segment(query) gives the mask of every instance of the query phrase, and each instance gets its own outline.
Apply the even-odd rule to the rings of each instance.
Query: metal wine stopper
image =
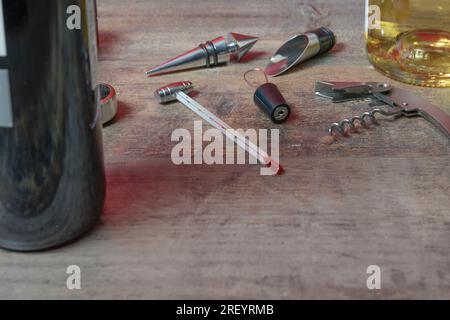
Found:
[[[219,37],[211,41],[208,41],[189,51],[150,69],[146,74],[149,77],[186,69],[202,67],[212,67],[229,62],[231,60],[239,61],[253,46],[258,41],[257,37],[239,34],[237,33],[230,33],[228,41],[225,37]]]

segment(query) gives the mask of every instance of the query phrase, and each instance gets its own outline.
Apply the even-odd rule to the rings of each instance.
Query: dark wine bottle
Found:
[[[62,245],[80,236],[92,228],[98,220],[103,207],[105,195],[105,178],[102,148],[102,128],[99,113],[95,71],[97,56],[96,4],[94,0],[0,0],[0,247],[18,251],[36,251]],[[74,23],[78,17],[80,22],[78,29]]]

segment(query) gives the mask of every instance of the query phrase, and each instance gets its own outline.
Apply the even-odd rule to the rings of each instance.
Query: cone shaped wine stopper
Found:
[[[202,44],[195,48],[181,55],[152,68],[145,73],[149,77],[181,70],[203,67],[212,67],[229,62],[231,60],[239,61],[253,46],[259,39],[256,37],[234,33],[230,33],[229,40],[224,37],[220,37]]]

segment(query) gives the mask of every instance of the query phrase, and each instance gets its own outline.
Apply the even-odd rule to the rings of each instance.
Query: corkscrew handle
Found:
[[[405,90],[398,88],[393,88],[389,93],[377,94],[373,94],[376,98],[388,104],[393,107],[400,107],[404,109],[404,116],[421,116],[437,127],[450,138],[450,115],[421,97],[414,95]]]
[[[374,98],[390,106],[390,108],[384,109],[376,109],[362,115],[354,117],[350,119],[345,119],[338,123],[334,123],[330,129],[331,135],[335,129],[343,133],[346,125],[355,128],[355,122],[365,123],[364,118],[375,120],[374,114],[379,113],[385,116],[390,116],[403,115],[408,117],[417,116],[421,116],[437,127],[450,139],[450,115],[424,99],[400,88],[394,87],[386,83],[362,82],[322,81],[317,81],[315,89],[317,95],[331,99],[334,102],[340,102],[365,98]]]
[[[433,105],[427,105],[426,107],[422,107],[419,111],[419,114],[439,128],[446,134],[449,139],[450,137],[450,116],[446,113],[440,109]]]

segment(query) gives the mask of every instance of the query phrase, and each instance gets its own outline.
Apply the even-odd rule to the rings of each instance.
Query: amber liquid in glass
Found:
[[[366,38],[368,58],[375,67],[394,79],[411,84],[434,87],[450,87],[450,0],[436,0],[432,1],[416,0],[367,0],[367,23]]]

